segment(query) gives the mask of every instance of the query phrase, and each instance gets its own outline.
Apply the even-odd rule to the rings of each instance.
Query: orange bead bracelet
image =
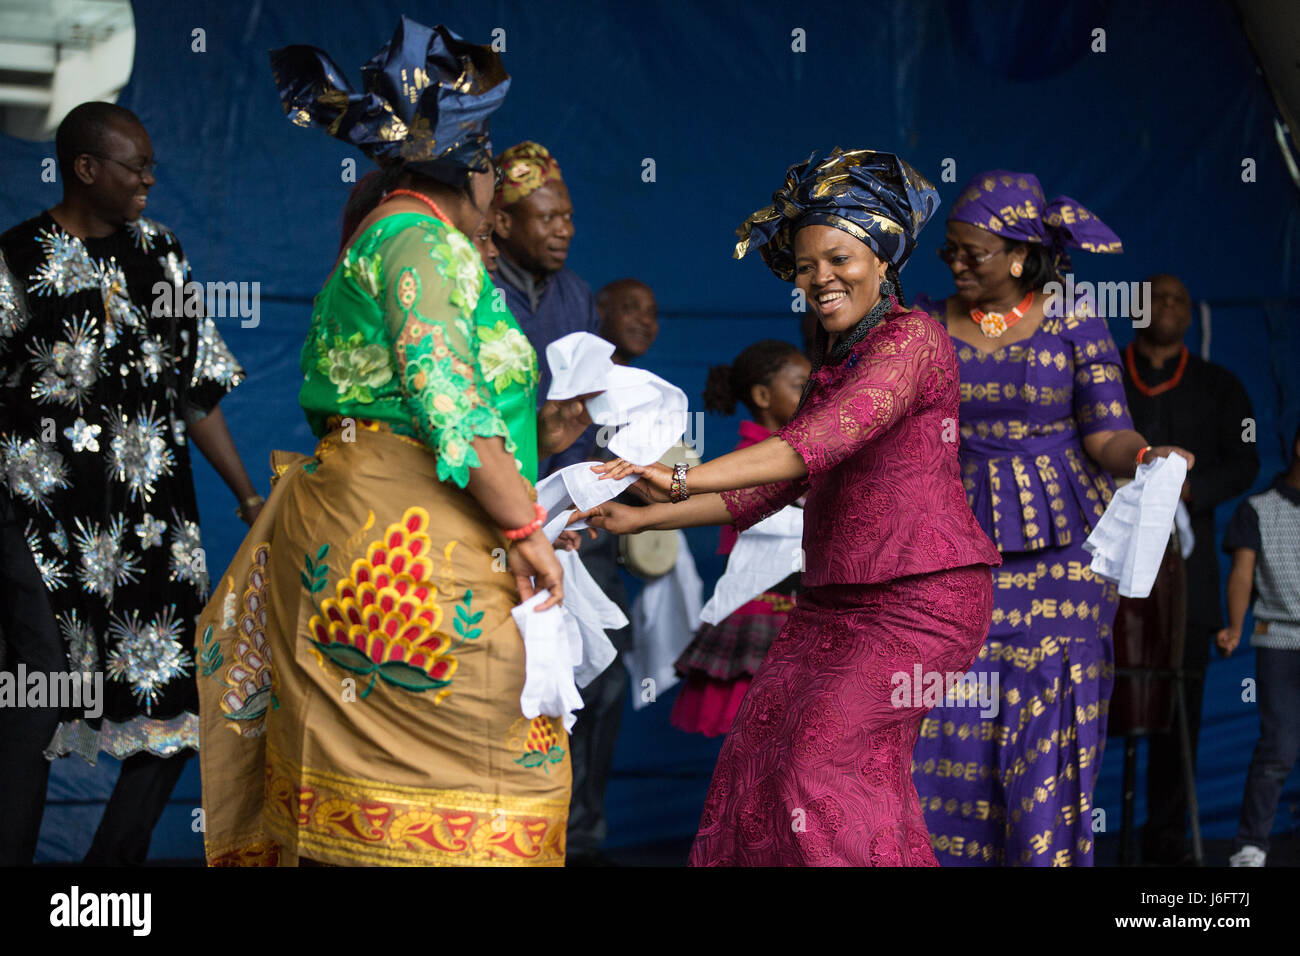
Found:
[[[505,537],[510,540],[515,541],[524,539],[542,527],[547,517],[547,510],[537,502],[533,504],[536,517],[532,522],[519,528],[504,531]]]

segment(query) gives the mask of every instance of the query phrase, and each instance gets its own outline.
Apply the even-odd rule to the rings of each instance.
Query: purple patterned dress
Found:
[[[1103,749],[1113,669],[1111,628],[1118,600],[1116,586],[1092,575],[1083,543],[1112,496],[1113,483],[1084,452],[1081,437],[1098,431],[1131,429],[1116,346],[1103,320],[1088,315],[1045,319],[1031,338],[986,355],[954,338],[960,372],[960,460],[968,501],[978,521],[1003,554],[1003,565],[994,572],[994,609],[988,638],[971,671],[989,692],[997,679],[996,707],[981,708],[972,697],[936,707],[924,720],[914,752],[913,772],[937,859],[944,865],[1091,865],[1093,858],[1093,793]],[[916,306],[943,320],[944,304],[921,297]]]

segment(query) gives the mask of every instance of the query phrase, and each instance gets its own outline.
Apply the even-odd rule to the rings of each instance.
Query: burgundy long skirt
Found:
[[[690,859],[691,865],[773,866],[778,865],[937,866],[911,774],[912,752],[926,707],[916,694],[900,694],[901,674],[956,674],[969,669],[987,635],[992,607],[992,578],[988,566],[980,565],[863,586],[827,586],[805,590],[754,679],[719,756]]]

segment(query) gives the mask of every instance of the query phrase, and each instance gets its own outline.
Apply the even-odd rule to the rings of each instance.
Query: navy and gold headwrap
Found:
[[[914,249],[919,231],[939,206],[939,195],[932,185],[905,161],[893,154],[866,149],[843,151],[837,147],[824,159],[818,160],[816,151],[805,161],[789,168],[784,186],[773,194],[773,204],[752,214],[738,229],[734,258],[742,258],[756,243],[767,266],[782,280],[794,280],[794,236],[798,229],[810,225],[828,225],[842,230],[869,246],[877,256],[900,268]]]
[[[355,92],[335,63],[322,49],[306,45],[293,45],[270,52],[273,74],[286,113],[296,125],[323,127],[332,136],[353,144],[381,166],[400,163],[416,172],[459,186],[468,171],[487,172],[491,170],[488,118],[501,104],[511,83],[497,53],[488,46],[470,44],[442,25],[430,28],[402,16],[391,41],[361,68],[364,92]]]

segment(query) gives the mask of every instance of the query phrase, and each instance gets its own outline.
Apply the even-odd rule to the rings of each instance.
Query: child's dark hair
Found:
[[[713,366],[709,370],[703,397],[706,409],[717,414],[730,415],[734,413],[737,402],[744,404],[752,416],[757,416],[759,410],[752,404],[751,391],[755,385],[769,385],[772,379],[789,360],[802,356],[797,346],[781,340],[762,340],[747,347],[737,356],[732,365]]]

